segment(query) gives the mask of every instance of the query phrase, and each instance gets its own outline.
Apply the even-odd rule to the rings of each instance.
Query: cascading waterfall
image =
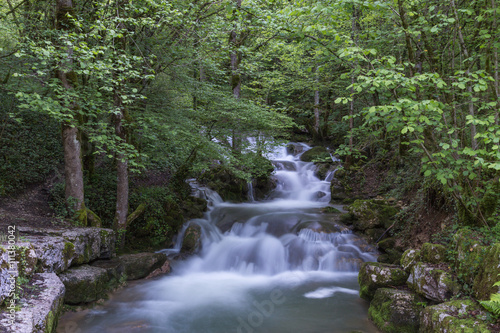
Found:
[[[209,210],[204,218],[189,221],[179,235],[175,247],[163,251],[167,253],[180,252],[183,234],[188,224],[198,224],[201,229],[201,248],[198,254],[185,261],[173,263],[173,274],[154,281],[143,282],[118,294],[98,313],[89,311],[87,316],[92,315],[92,320],[80,320],[82,332],[202,332],[210,333],[243,332],[304,333],[321,332],[378,331],[367,321],[366,304],[358,298],[357,271],[361,262],[377,260],[375,251],[336,220],[338,216],[319,212],[330,203],[330,181],[316,178],[314,164],[299,161],[300,154],[310,148],[302,143],[283,147],[271,154],[275,169],[276,187],[267,200],[242,203],[224,203],[218,194],[192,181],[193,194],[208,201]]]

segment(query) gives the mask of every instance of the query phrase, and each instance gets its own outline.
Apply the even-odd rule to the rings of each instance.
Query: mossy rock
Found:
[[[86,265],[71,268],[59,275],[66,288],[66,291],[64,299],[65,303],[73,305],[84,303],[94,302],[105,296],[106,292],[106,287],[108,280],[108,272],[103,268]]]
[[[411,249],[407,249],[403,254],[400,261],[400,264],[405,271],[410,272],[412,268],[415,263],[420,262],[420,250]]]
[[[381,228],[369,228],[371,229],[367,229],[360,233],[369,241],[374,243],[378,241],[383,235],[385,231],[385,229]]]
[[[383,251],[386,253],[381,254],[377,259],[378,262],[382,263],[395,264],[399,264],[402,257],[402,252],[396,249],[390,249],[390,248]]]
[[[119,258],[122,262],[124,266],[124,270],[128,280],[135,280],[143,278],[147,276],[152,272],[157,269],[163,266],[163,265],[167,260],[167,256],[163,253],[139,253],[135,254],[129,254],[120,256]]]
[[[325,147],[319,146],[310,149],[305,152],[300,156],[300,160],[304,162],[322,161],[326,161],[330,162],[331,158],[330,154]]]
[[[447,302],[432,306],[427,307],[421,312],[420,321],[420,333],[448,332],[467,333],[484,333],[489,332],[486,313],[478,304],[471,300],[458,300]],[[468,314],[472,312],[477,314],[473,317]]]
[[[373,322],[382,332],[393,333],[416,333],[419,331],[420,319],[420,313],[424,308],[426,304],[426,300],[414,293],[408,291],[386,288],[379,288],[376,292],[368,310],[369,317]]]
[[[394,237],[389,237],[382,240],[377,243],[378,248],[383,250],[392,249],[393,249],[396,243],[396,238]]]
[[[191,224],[186,230],[184,234],[181,250],[181,252],[190,254],[198,252],[201,248],[201,227],[195,224]]]
[[[199,181],[218,193],[224,201],[242,202],[247,200],[248,192],[248,185],[244,180],[237,177],[233,174],[233,172],[223,165],[218,165],[205,172],[199,177]]]
[[[446,254],[446,248],[442,245],[438,244],[424,243],[421,248],[420,257],[421,255],[421,261],[426,263],[437,264],[443,263],[447,261]]]
[[[357,200],[347,207],[348,212],[355,216],[356,220],[353,227],[357,230],[363,231],[367,229],[380,228],[388,228],[392,225],[394,217],[399,211],[398,208],[388,204],[383,200]]]
[[[207,200],[203,199],[191,196],[190,196],[180,204],[180,209],[181,207],[183,217],[188,220],[196,218],[202,218],[207,209]]]
[[[456,295],[460,292],[460,286],[454,278],[449,273],[421,262],[419,262],[414,264],[407,282],[408,286],[419,294],[431,300],[438,302],[443,302],[447,301],[452,297]]]
[[[453,238],[453,243],[455,246],[455,255],[454,259],[457,272],[467,284],[473,285],[475,278],[479,275],[479,271],[483,269],[483,262],[490,247],[482,246],[480,241],[476,240],[471,230],[467,229],[462,229],[457,231]]]
[[[480,300],[485,300],[489,299],[490,295],[496,293],[500,293],[500,287],[496,286],[493,286],[493,284],[500,280],[500,276],[498,276],[500,273],[500,242],[486,248],[484,252],[484,257],[482,263],[474,280],[473,289],[475,297]]]
[[[351,225],[353,224],[355,220],[355,216],[349,213],[344,213],[340,215],[340,222],[346,225]]]
[[[408,277],[408,274],[398,266],[380,263],[370,262],[366,262],[361,265],[358,277],[358,282],[360,286],[360,297],[367,300],[371,300],[374,296],[377,289],[386,287],[390,287],[404,285]]]

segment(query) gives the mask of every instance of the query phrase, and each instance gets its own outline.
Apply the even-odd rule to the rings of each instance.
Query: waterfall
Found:
[[[362,261],[376,261],[376,253],[347,228],[339,223],[337,215],[320,213],[330,202],[330,179],[334,172],[327,175],[327,181],[316,178],[314,164],[300,161],[300,155],[311,147],[298,143],[279,147],[269,155],[275,167],[276,187],[264,201],[254,201],[252,184],[249,182],[249,203],[225,203],[218,194],[193,180],[189,181],[194,195],[207,200],[209,209],[203,218],[189,221],[180,232],[174,248],[162,251],[168,253],[178,253],[182,246],[183,233],[189,225],[196,224],[201,228],[201,250],[186,261],[173,262],[173,275],[139,285],[128,290],[128,294],[104,307],[104,316],[93,319],[93,323],[81,323],[84,331],[93,332],[112,327],[111,331],[130,330],[140,324],[140,332],[194,333],[247,332],[300,333],[361,331],[378,332],[366,319],[366,307],[358,298],[357,272]]]

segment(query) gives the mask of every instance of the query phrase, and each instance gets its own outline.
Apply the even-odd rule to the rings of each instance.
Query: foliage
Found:
[[[479,302],[486,310],[492,313],[494,318],[496,319],[500,318],[500,294],[496,293],[490,296],[490,300],[480,301]],[[500,286],[500,280],[493,285],[496,286]]]

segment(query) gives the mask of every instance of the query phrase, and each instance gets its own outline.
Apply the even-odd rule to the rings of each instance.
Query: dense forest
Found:
[[[494,237],[500,236],[499,211],[500,181],[500,150],[498,54],[500,43],[499,17],[496,0],[466,1],[455,0],[333,1],[110,1],[106,2],[59,0],[54,1],[2,0],[0,11],[0,197],[14,196],[30,185],[51,178],[56,179],[50,190],[51,204],[61,218],[72,218],[75,224],[112,227],[124,236],[127,229],[142,233],[159,245],[179,226],[166,212],[177,211],[190,193],[184,179],[210,177],[209,170],[225,173],[245,192],[247,182],[269,176],[270,164],[261,157],[269,146],[283,140],[307,140],[330,147],[343,159],[345,172],[360,173],[369,165],[376,165],[381,175],[392,180],[384,189],[399,199],[408,199],[448,211],[458,225],[481,228]],[[257,152],[249,150],[247,137],[257,138]]]

